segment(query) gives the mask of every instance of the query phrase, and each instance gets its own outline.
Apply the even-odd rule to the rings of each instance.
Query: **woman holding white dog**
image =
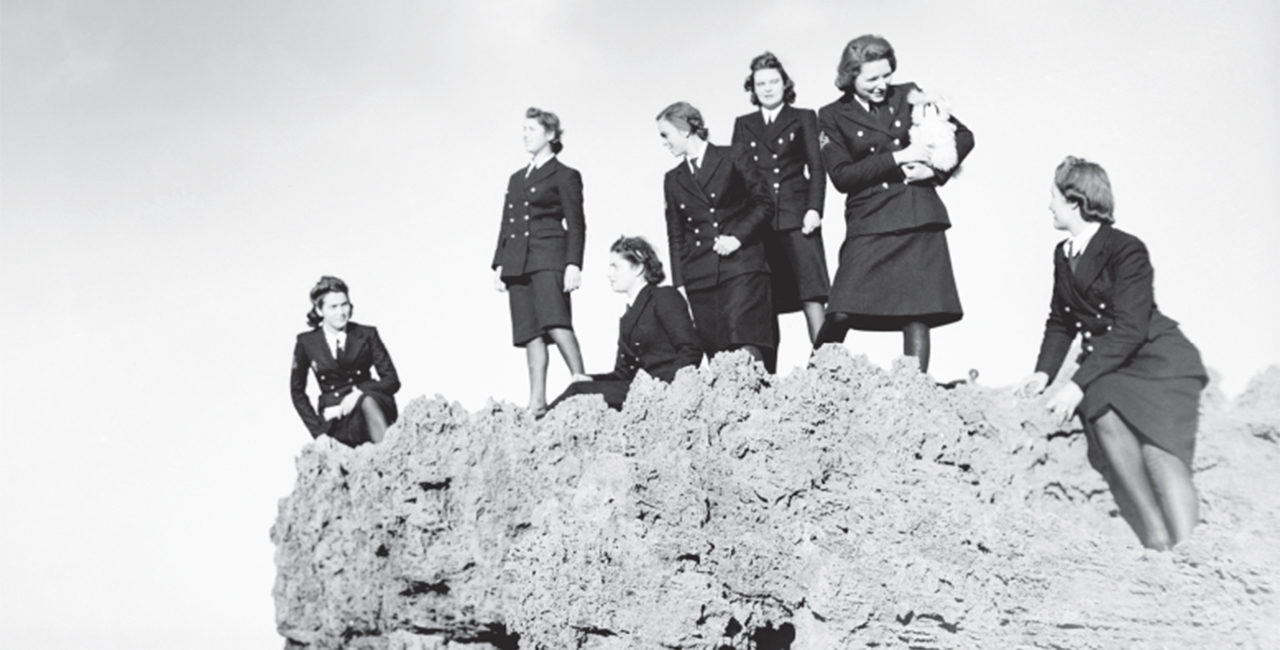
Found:
[[[904,332],[904,354],[917,357],[922,372],[929,368],[931,328],[959,321],[963,314],[955,284],[945,232],[950,226],[947,210],[935,190],[947,181],[974,146],[973,134],[955,118],[947,115],[941,102],[922,96],[915,84],[891,85],[897,57],[888,41],[877,35],[861,35],[848,43],[842,53],[835,85],[845,94],[819,111],[820,140],[823,165],[836,188],[846,194],[845,213],[847,228],[822,327],[814,345],[843,341],[848,329]]]

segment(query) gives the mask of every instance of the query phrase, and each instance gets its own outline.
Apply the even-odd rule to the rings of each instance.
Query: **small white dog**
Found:
[[[950,120],[950,104],[945,98],[926,94],[918,89],[913,89],[908,95],[908,101],[912,106],[912,125],[908,131],[912,143],[922,143],[928,146],[929,154],[926,163],[935,170],[943,172],[950,172],[959,164],[955,138],[955,126]]]

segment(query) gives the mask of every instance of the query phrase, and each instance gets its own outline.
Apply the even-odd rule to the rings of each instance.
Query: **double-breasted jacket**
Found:
[[[1146,378],[1205,377],[1206,373],[1197,350],[1181,332],[1175,321],[1160,312],[1154,301],[1153,271],[1147,250],[1139,238],[1104,224],[1090,240],[1073,271],[1061,243],[1054,251],[1054,288],[1036,370],[1044,372],[1052,379],[1057,373],[1077,333],[1083,338],[1079,367],[1071,379],[1083,389],[1102,376],[1115,371]]]
[[[769,271],[760,237],[766,229],[774,211],[772,192],[755,167],[733,154],[730,148],[708,144],[696,177],[684,161],[666,173],[664,180],[665,211],[671,259],[673,284],[692,290],[710,289],[722,280],[749,273]],[[731,255],[720,256],[712,249],[718,235],[734,236],[741,242],[741,247]]]
[[[732,141],[735,151],[753,165],[766,180],[773,193],[776,207],[770,225],[775,232],[802,228],[805,212],[812,210],[822,213],[825,199],[826,182],[819,146],[817,116],[815,111],[784,105],[770,124],[766,125],[759,110],[738,117],[735,122]]]
[[[510,177],[504,201],[497,242],[491,268],[502,268],[501,277],[512,278],[543,270],[562,270],[570,264],[582,268],[586,230],[583,206],[583,185],[580,173],[554,157],[527,175],[523,167]]]

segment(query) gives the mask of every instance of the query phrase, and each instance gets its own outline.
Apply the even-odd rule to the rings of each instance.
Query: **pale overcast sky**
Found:
[[[492,291],[489,267],[507,175],[527,162],[519,138],[524,108],[534,105],[560,113],[566,127],[564,161],[584,174],[588,230],[584,288],[574,296],[575,321],[590,372],[610,369],[622,305],[604,279],[607,245],[620,234],[644,234],[665,250],[661,182],[673,162],[658,140],[653,116],[672,100],[690,100],[707,114],[713,142],[728,143],[733,117],[751,108],[741,86],[750,58],[768,48],[779,55],[797,83],[799,107],[819,108],[839,95],[832,84],[840,49],[853,36],[872,31],[888,37],[899,52],[898,78],[948,96],[978,142],[961,175],[941,191],[955,223],[949,237],[965,319],[934,332],[934,375],[949,380],[977,367],[989,385],[1010,384],[1032,367],[1049,299],[1053,231],[1046,205],[1053,168],[1068,153],[1095,159],[1109,170],[1116,190],[1118,226],[1146,240],[1155,263],[1157,299],[1234,391],[1280,355],[1277,294],[1280,190],[1280,6],[1273,2],[586,2],[214,2],[3,0],[0,7],[0,265],[8,282],[0,339],[8,341],[2,384],[5,453],[0,458],[0,642],[7,647],[126,649],[275,647],[270,526],[293,481],[292,459],[309,438],[290,406],[286,381],[294,335],[303,329],[308,289],[321,274],[338,274],[350,283],[357,321],[378,325],[404,380],[399,403],[439,392],[475,410],[489,398],[525,402],[524,353],[511,347],[506,297]],[[847,345],[887,364],[900,349],[900,335],[853,333]],[[844,231],[841,195],[830,188],[825,233],[832,273]],[[783,371],[806,359],[801,315],[784,320]],[[550,377],[553,396],[568,378],[557,358]]]

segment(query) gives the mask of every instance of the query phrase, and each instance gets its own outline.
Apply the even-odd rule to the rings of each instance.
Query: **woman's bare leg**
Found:
[[[1136,436],[1114,410],[1109,409],[1095,420],[1093,425],[1102,451],[1114,474],[1116,481],[1112,488],[1120,487],[1134,508],[1144,530],[1139,532],[1145,547],[1161,550],[1169,548],[1171,541],[1165,521],[1148,476],[1142,448]]]
[[[379,443],[384,439],[386,431],[388,427],[385,417],[377,403],[374,399],[365,396],[361,400],[361,408],[364,418],[369,439],[374,443]]]
[[[573,330],[566,328],[551,328],[548,333],[557,346],[572,375],[581,375],[585,374],[584,366],[578,341]]]
[[[825,317],[825,307],[823,303],[814,301],[807,301],[803,303],[802,307],[807,323],[809,336],[812,344],[816,344],[820,330],[823,324]]]
[[[535,413],[546,408],[546,379],[548,367],[548,354],[546,343],[540,338],[535,338],[525,345],[530,385],[530,391],[528,408]]]
[[[904,339],[904,355],[917,357],[921,372],[927,372],[930,359],[930,329],[926,324],[918,322],[911,322],[903,327]]]
[[[1198,520],[1199,497],[1193,482],[1191,469],[1180,459],[1169,452],[1149,443],[1143,442],[1141,448],[1148,476],[1155,489],[1169,534],[1171,544],[1175,545],[1190,535]]]

